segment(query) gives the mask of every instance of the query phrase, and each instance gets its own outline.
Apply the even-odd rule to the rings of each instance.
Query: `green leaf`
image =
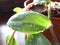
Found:
[[[44,15],[37,12],[31,11],[24,11],[26,12],[18,13],[14,15],[8,20],[7,25],[11,28],[17,31],[23,32],[26,33],[35,34],[41,32],[42,32],[50,26],[51,26],[51,21],[45,16]]]
[[[24,11],[23,10],[23,9],[19,7],[17,7],[12,10],[17,13]]]
[[[55,8],[60,9],[60,3],[56,2],[55,4]]]
[[[26,41],[25,45],[52,45],[46,37],[42,34],[33,34],[29,36],[26,40]]]
[[[51,0],[45,0],[47,5],[49,2],[50,4]]]
[[[45,3],[45,0],[33,0],[33,2],[35,5]]]
[[[33,3],[36,5],[46,3],[46,4],[52,1],[50,0],[33,0]]]
[[[17,43],[15,39],[13,38],[11,41],[10,45],[17,45]],[[9,34],[6,38],[6,43],[7,45],[10,38]]]

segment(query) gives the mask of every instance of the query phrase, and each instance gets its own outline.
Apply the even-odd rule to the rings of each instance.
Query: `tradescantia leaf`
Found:
[[[42,32],[46,29],[51,25],[51,21],[45,16],[44,15],[37,12],[31,11],[24,11],[26,12],[19,13],[14,15],[8,20],[7,25],[11,28],[17,31],[23,32],[26,33],[35,34],[41,32]]]
[[[15,39],[13,38],[11,41],[10,45],[17,45],[17,43]],[[7,45],[10,38],[9,34],[6,38],[6,43]]]
[[[42,34],[33,34],[29,36],[26,40],[26,41],[25,45],[52,45],[46,37]]]
[[[33,2],[35,5],[45,3],[45,0],[33,0]]]
[[[52,0],[33,0],[33,2],[35,5],[39,4],[48,3]]]
[[[56,8],[59,9],[60,9],[60,3],[56,2],[55,5]]]

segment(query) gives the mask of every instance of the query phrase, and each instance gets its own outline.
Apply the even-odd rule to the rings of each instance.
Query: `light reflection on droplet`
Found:
[[[33,26],[32,24],[31,27]]]

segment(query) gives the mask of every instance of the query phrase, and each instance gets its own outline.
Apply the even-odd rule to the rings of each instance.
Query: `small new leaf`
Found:
[[[19,7],[17,7],[12,10],[17,13],[24,11],[23,10],[23,9]]]
[[[10,43],[10,45],[17,45],[17,43],[15,39],[13,38]],[[6,38],[6,43],[7,45],[10,38],[10,36],[9,34]]]

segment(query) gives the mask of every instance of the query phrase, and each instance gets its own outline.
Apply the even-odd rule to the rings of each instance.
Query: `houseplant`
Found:
[[[60,40],[60,35],[59,34],[60,32],[59,30],[60,28],[59,27],[60,27],[59,21],[60,22],[60,18],[58,18],[60,16],[60,14],[59,14],[60,12],[59,11],[60,9],[58,7],[60,7],[58,6],[60,4],[59,2],[53,2],[50,4],[52,9],[51,20],[53,25],[54,31],[56,33],[56,36],[57,36],[58,40]],[[34,6],[34,4],[32,4],[32,1],[31,4],[27,4],[27,2],[25,3],[25,6],[27,4],[27,8],[28,8],[28,10],[38,11],[39,12],[39,10],[41,10],[40,13],[46,14],[45,15],[47,15],[47,10],[45,10],[46,8],[43,6],[39,8],[39,5],[36,6],[36,5]],[[52,37],[51,34],[49,30],[47,30],[44,32],[44,35],[53,43]],[[45,12],[41,12],[42,10],[45,10]],[[44,8],[41,10],[40,8]],[[55,3],[58,5],[56,6]],[[33,5],[31,6],[31,5]],[[34,8],[36,8],[34,9]],[[46,6],[47,7],[47,6]],[[45,8],[45,9],[44,9]]]
[[[40,32],[43,32],[45,29],[48,28],[49,26],[51,26],[51,23],[50,20],[45,16],[43,14],[40,15],[41,14],[33,11],[26,11],[19,13],[11,17],[9,20],[7,24],[9,27],[11,27],[12,29],[19,31],[20,30],[21,32],[25,32],[26,33],[27,32],[29,34],[28,38],[26,38],[26,45],[41,45],[42,44],[42,45],[51,45],[51,43],[46,39],[46,37],[43,36],[42,34],[40,35]],[[17,45],[15,44],[16,42],[15,39],[13,37],[16,31],[13,32],[13,34],[12,34],[11,38],[9,39],[9,36],[7,37],[7,41],[6,41],[8,43],[8,45]],[[42,21],[43,19],[47,19],[45,21]],[[44,23],[45,21],[48,21],[46,23]],[[42,20],[40,20],[40,17]],[[17,22],[14,22],[14,20]],[[39,25],[41,25],[40,27]],[[8,42],[8,40],[10,41]],[[14,42],[13,44],[12,42]],[[20,17],[18,18],[18,17]],[[16,20],[16,19],[18,19]],[[19,21],[19,20],[21,20]],[[40,21],[38,22],[38,21]],[[42,22],[44,22],[42,23]],[[33,23],[35,23],[33,24]],[[13,41],[11,42],[11,41]],[[40,24],[41,23],[41,24]],[[41,39],[40,39],[41,38]],[[41,42],[41,43],[40,43]]]
[[[26,33],[26,32],[29,33],[29,35],[28,38],[26,40],[28,40],[26,41],[26,45],[51,45],[51,43],[49,41],[46,40],[46,38],[43,35],[40,35],[42,31],[43,32],[48,27],[51,26],[51,21],[47,17],[43,16],[44,15],[34,11],[25,11],[23,10],[25,12],[22,12],[15,15],[11,17],[10,19],[9,19],[7,25],[12,28],[12,29],[17,30],[13,32],[13,35],[11,37],[10,40],[9,39],[7,39],[7,42],[8,42],[8,40],[9,40],[9,42],[8,45],[10,45],[11,41],[14,42],[14,41],[11,40],[14,39],[13,37],[16,31],[21,31],[21,32],[25,32]],[[42,39],[41,41],[40,39]],[[43,20],[45,20],[43,21]],[[35,24],[37,24],[35,25]],[[42,22],[43,22],[43,23]],[[42,42],[41,42],[42,41]],[[13,44],[12,45],[13,45]]]

